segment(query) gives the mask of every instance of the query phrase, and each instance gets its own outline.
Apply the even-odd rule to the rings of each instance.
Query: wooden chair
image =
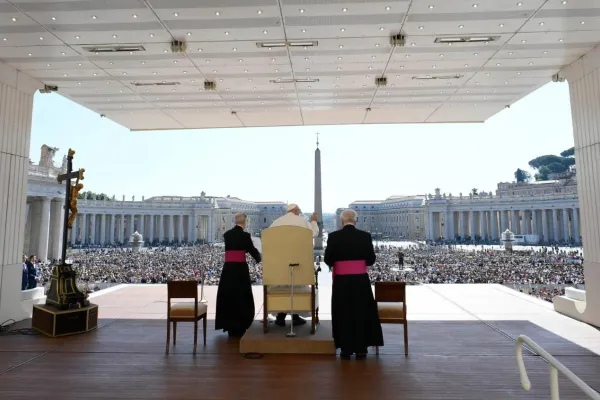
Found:
[[[173,346],[176,346],[177,322],[194,322],[194,342],[193,353],[196,354],[197,343],[198,321],[203,319],[203,342],[206,347],[207,318],[207,303],[198,300],[198,286],[196,281],[168,281],[167,285],[168,297],[167,327],[166,348],[166,354],[169,353],[171,321],[173,324]],[[194,302],[188,302],[171,304],[171,299],[189,299],[194,298]]]
[[[402,324],[404,329],[404,339],[405,355],[408,356],[408,341],[406,296],[406,282],[375,282],[375,299],[378,308],[379,318],[381,323]],[[379,354],[379,349],[377,345],[375,354]]]
[[[268,313],[281,312],[289,313],[291,309],[290,284],[291,286],[290,265],[294,264],[294,300],[293,309],[294,313],[301,312],[311,312],[311,333],[315,334],[318,321],[318,291],[316,287],[312,231],[305,228],[294,226],[279,226],[263,230],[261,236],[263,255],[262,261],[263,277],[264,312],[263,327],[264,332],[268,333]]]

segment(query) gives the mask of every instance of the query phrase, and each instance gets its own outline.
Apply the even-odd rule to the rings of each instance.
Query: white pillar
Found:
[[[133,214],[132,213],[129,217],[129,230],[128,237],[125,239],[129,240],[129,238],[135,231],[135,224],[134,226],[135,220],[135,215]]]
[[[491,234],[491,239],[493,240],[497,240],[499,239],[498,232],[498,222],[497,215],[498,211],[494,210],[490,210],[491,216],[491,227],[492,225]]]
[[[52,202],[52,214],[54,215],[51,234],[52,236],[52,248],[50,252],[50,259],[60,259],[62,251],[63,228],[64,222],[64,201],[60,200]]]
[[[178,232],[177,239],[179,243],[183,242],[183,237],[184,239],[183,232],[183,216],[181,215],[180,214],[177,218],[178,228]]]
[[[119,241],[120,243],[124,243],[125,241],[125,216],[126,215],[122,214],[120,216],[119,214],[118,234]]]
[[[48,258],[48,250],[50,227],[51,200],[52,199],[48,197],[43,197],[42,200],[41,220],[39,234],[39,240],[37,254],[38,259],[45,262]]]
[[[558,242],[560,238],[559,231],[559,222],[558,218],[557,209],[553,208],[552,211],[552,216],[553,236],[553,241]]]
[[[487,233],[486,213],[485,211],[479,211],[479,218],[480,232],[480,236],[482,240],[485,240]]]
[[[446,240],[450,240],[454,239],[452,222],[453,218],[453,213],[450,211],[446,211],[445,214],[445,232],[444,237],[445,235]]]
[[[476,229],[475,222],[475,213],[474,211],[470,211],[469,213],[470,219],[470,226],[469,233],[471,237],[471,240],[475,240]]]
[[[596,326],[600,326],[600,203],[600,124],[600,47],[596,47],[586,55],[580,58],[560,73],[569,81],[575,148],[575,155],[577,171],[578,193],[581,216],[581,233],[583,238],[585,258],[584,269],[585,280],[586,302],[585,310],[581,312],[573,306],[570,310],[559,309],[560,301],[554,300],[556,309]]]
[[[29,164],[31,117],[34,92],[42,85],[3,62],[0,66],[0,220],[0,322],[12,319],[18,321],[31,316],[31,308],[21,307],[22,254],[25,228],[25,213],[27,194],[27,179]]]
[[[532,209],[531,214],[532,212],[532,227],[531,234],[538,235],[539,237],[539,232],[537,215],[537,211],[536,209]]]
[[[148,237],[151,244],[153,242],[155,237],[154,232],[154,221],[156,217],[154,215],[150,215],[149,218],[149,222]]]
[[[527,211],[523,209],[523,210],[520,211],[521,219],[521,234],[524,235],[528,234],[527,221]]]
[[[563,233],[564,241],[568,243],[570,238],[569,221],[568,209],[566,208],[562,210],[563,228]]]
[[[174,238],[174,226],[173,215],[168,215],[168,238],[169,242],[173,242]]]
[[[543,241],[544,243],[548,243],[550,241],[549,236],[549,230],[547,217],[548,211],[547,209],[543,209],[541,210],[542,220],[542,229]]]
[[[500,227],[500,236],[507,228],[508,230],[507,217],[507,213],[505,210],[501,210],[500,213],[500,218],[501,222]]]
[[[115,229],[116,231],[115,222],[115,215],[113,214],[110,215],[109,235],[109,239],[110,244],[113,244],[115,241]]]
[[[139,218],[139,232],[143,237],[144,240],[146,240],[145,227],[145,215],[140,215]]]
[[[164,228],[164,217],[163,215],[159,215],[157,216],[158,228],[158,238],[159,242],[162,242],[164,239],[165,241]]]
[[[100,220],[100,236],[98,242],[101,246],[104,246],[106,242],[106,214],[102,214]]]
[[[96,214],[91,213],[89,217],[90,231],[90,244],[94,245],[95,243],[96,245]]]
[[[579,221],[578,211],[578,207],[577,209],[576,207],[572,209],[572,213],[573,217],[572,216],[573,230],[573,235],[575,243],[580,243]]]

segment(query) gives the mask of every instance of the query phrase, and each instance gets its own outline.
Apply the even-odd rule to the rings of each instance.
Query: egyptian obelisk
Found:
[[[323,226],[322,203],[321,175],[321,156],[319,147],[319,143],[318,139],[319,133],[317,133],[317,147],[315,151],[315,175],[314,208],[314,212],[316,212],[318,217],[319,234],[314,241],[314,251],[323,251]]]

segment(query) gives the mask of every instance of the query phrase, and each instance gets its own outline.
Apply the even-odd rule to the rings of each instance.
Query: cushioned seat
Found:
[[[171,306],[171,314],[170,312],[171,317],[183,318],[185,317],[194,318],[194,303],[190,302],[185,303],[176,303]],[[197,317],[207,312],[207,304],[202,302],[198,302]]]
[[[389,303],[377,303],[378,311],[380,319],[402,319],[404,316],[403,312],[404,306],[402,302],[391,302]]]

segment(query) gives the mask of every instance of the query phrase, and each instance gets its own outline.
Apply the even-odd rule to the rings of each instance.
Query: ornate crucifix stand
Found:
[[[58,176],[58,182],[61,183],[65,182],[66,191],[64,220],[61,255],[61,259],[60,263],[54,266],[50,280],[50,289],[47,295],[46,304],[56,307],[62,310],[85,307],[89,305],[88,296],[79,290],[76,283],[76,274],[71,265],[66,263],[66,256],[68,236],[68,232],[72,227],[74,221],[77,215],[77,195],[84,185],[78,182],[84,179],[84,168],[73,172],[72,162],[75,151],[69,149],[67,160],[67,172]],[[72,179],[76,179],[75,185],[70,184]]]

